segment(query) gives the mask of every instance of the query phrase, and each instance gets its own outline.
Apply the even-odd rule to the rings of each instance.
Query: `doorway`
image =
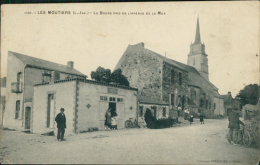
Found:
[[[109,102],[109,108],[111,109],[110,113],[111,111],[111,117],[116,116],[117,112],[116,114],[116,103],[114,102]]]
[[[49,94],[48,96],[48,100],[47,115],[47,128],[53,128],[53,124],[54,124],[53,122],[54,118],[53,120],[54,114],[54,96],[53,94]]]
[[[31,115],[31,107],[26,107],[25,112],[25,129],[30,129],[30,125]]]

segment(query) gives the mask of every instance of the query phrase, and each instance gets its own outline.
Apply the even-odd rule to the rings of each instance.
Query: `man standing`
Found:
[[[59,115],[58,113],[57,115],[55,119],[55,120],[57,124],[58,131],[57,138],[58,141],[64,141],[64,136],[66,125],[66,118],[64,112],[65,111],[64,108],[61,108],[60,111]]]
[[[238,136],[238,132],[240,128],[240,123],[243,124],[239,119],[239,115],[233,108],[231,112],[230,112],[228,116],[229,124],[228,126],[229,130],[228,137],[228,141],[230,144],[237,145],[239,141]]]

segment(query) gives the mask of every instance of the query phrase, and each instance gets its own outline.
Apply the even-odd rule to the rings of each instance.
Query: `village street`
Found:
[[[226,139],[228,121],[225,119],[220,120],[206,119],[204,125],[200,124],[197,118],[191,126],[188,123],[166,129],[150,130],[152,129],[130,129],[107,131],[100,131],[89,133],[84,133],[73,136],[64,135],[67,141],[63,142],[58,142],[54,136],[45,136],[32,134],[23,133],[25,132],[1,130],[1,163],[11,164],[16,163],[33,163],[37,164],[58,163],[96,163],[100,164],[104,163],[109,164],[119,163],[146,164],[226,164],[257,164],[259,157],[259,152],[257,149],[247,148],[241,145],[234,146],[229,144]]]

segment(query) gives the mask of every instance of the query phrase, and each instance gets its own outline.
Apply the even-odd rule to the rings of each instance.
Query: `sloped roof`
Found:
[[[155,55],[161,58],[163,61],[168,63],[181,69],[186,71],[182,66],[178,65],[175,61],[165,57],[159,54],[148,49],[145,50],[147,50],[154,54]]]
[[[140,104],[148,104],[163,105],[169,105],[169,104],[162,102],[163,101],[153,99],[149,97],[145,96],[138,95],[138,100]]]
[[[174,60],[168,58],[163,56],[156,53],[154,54],[156,55],[163,59],[163,60],[188,72],[188,80],[189,80],[188,84],[194,86],[201,87],[199,88],[210,90],[212,89],[213,94],[217,97],[221,97],[219,93],[217,92],[218,88],[215,87],[211,82],[207,80],[203,77],[200,74],[194,67],[190,66]]]
[[[80,76],[87,77],[87,76],[73,68],[71,68],[66,65],[59,64],[52,62],[37,58],[29,56],[14,52],[10,51],[8,52],[12,54],[19,59],[26,65],[31,67],[35,67],[43,69],[52,70],[61,72],[71,74]]]
[[[222,98],[218,92],[218,88],[215,86],[208,80],[201,76],[199,72],[193,67],[182,63],[168,58],[159,54],[148,49],[144,48],[144,43],[140,42],[142,43],[140,43],[133,45],[128,45],[128,46],[125,52],[117,64],[115,68],[115,69],[120,67],[118,66],[126,59],[125,54],[131,53],[135,53],[137,51],[145,50],[144,54],[145,53],[151,53],[154,55],[155,55],[161,59],[165,62],[169,64],[177,67],[183,70],[188,72],[188,81],[189,79],[188,85],[195,86],[196,86],[202,89],[203,90],[211,90],[213,93],[215,97],[217,97]]]
[[[223,97],[224,101],[225,101],[230,97],[227,95],[220,95]]]

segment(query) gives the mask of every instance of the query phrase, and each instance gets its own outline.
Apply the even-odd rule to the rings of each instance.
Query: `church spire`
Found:
[[[194,45],[195,44],[201,43],[200,35],[199,22],[199,16],[197,19],[197,24],[196,33]]]

